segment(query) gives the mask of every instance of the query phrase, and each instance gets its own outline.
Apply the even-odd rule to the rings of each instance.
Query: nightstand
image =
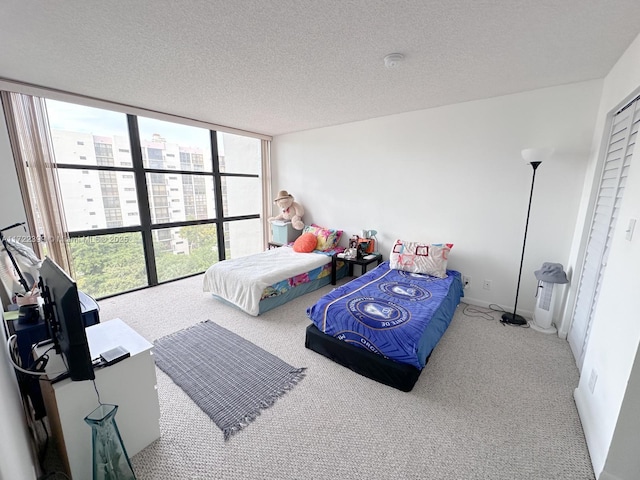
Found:
[[[371,253],[373,254],[368,254],[361,258],[345,258],[340,254],[332,255],[332,271],[331,284],[336,285],[336,265],[338,260],[344,261],[348,267],[348,275],[353,277],[353,269],[354,265],[361,265],[361,274],[366,273],[368,265],[369,265],[376,261],[378,266],[382,261],[382,254],[378,253]]]

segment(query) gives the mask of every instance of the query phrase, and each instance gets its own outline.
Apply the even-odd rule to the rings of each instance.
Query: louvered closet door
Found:
[[[608,147],[593,215],[571,326],[567,337],[579,368],[581,371],[586,346],[588,341],[595,308],[597,304],[610,247],[629,170],[634,147],[640,124],[640,101],[637,99],[614,117]]]

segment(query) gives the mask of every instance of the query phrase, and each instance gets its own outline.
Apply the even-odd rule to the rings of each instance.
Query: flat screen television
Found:
[[[41,295],[44,301],[43,309],[45,318],[57,353],[61,354],[63,360],[67,368],[68,376],[74,381],[93,380],[95,376],[85,330],[85,325],[81,310],[81,306],[75,281],[71,279],[63,269],[47,256],[41,265],[39,283]]]

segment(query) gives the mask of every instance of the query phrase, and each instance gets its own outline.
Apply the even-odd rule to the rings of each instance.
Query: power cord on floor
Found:
[[[490,312],[498,312],[503,313],[506,311],[498,305],[494,304],[490,304],[488,308],[483,308],[468,304],[467,303],[463,310],[463,314],[468,317],[481,318],[489,321],[497,319]]]
[[[483,308],[467,304],[463,310],[463,314],[466,316],[476,318],[482,318],[489,321],[494,320],[498,320],[504,325],[508,325],[515,326],[523,328],[529,328],[530,326],[529,322],[521,325],[517,324],[504,323],[491,314],[494,312],[506,313],[506,310],[502,307],[496,304],[489,304],[488,308]]]

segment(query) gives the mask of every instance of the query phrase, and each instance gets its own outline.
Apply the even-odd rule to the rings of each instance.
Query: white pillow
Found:
[[[440,278],[444,278],[447,276],[446,271],[448,255],[454,244],[429,244],[417,242],[407,242],[397,239],[391,250],[390,257],[390,268],[415,273],[426,274]]]

